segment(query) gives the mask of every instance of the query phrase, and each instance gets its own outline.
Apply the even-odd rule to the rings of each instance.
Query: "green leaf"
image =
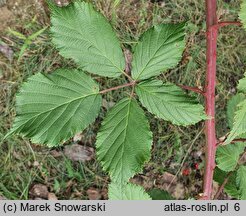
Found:
[[[238,111],[237,109],[234,119],[234,123],[231,131],[228,137],[225,142],[225,144],[229,144],[232,140],[245,133],[246,133],[246,100],[242,101],[244,102],[239,103],[238,107]]]
[[[239,14],[239,18],[240,18],[242,23],[245,29],[246,27],[246,0],[242,0],[240,13]]]
[[[153,200],[175,200],[168,192],[163,190],[157,189],[153,189],[148,192],[150,196],[152,199]]]
[[[224,191],[229,195],[234,198],[239,199],[239,191],[236,185],[236,172],[234,171],[229,177],[227,182],[224,188]],[[214,176],[214,180],[220,184],[221,186],[223,183],[225,178],[227,178],[228,173],[221,170],[216,167],[215,169]]]
[[[27,82],[23,84],[17,96],[17,115],[12,129],[8,135],[15,133],[19,133],[31,139],[33,143],[40,143],[47,144],[50,146],[55,146],[67,140],[78,132],[83,130],[91,123],[95,120],[99,112],[101,104],[101,97],[99,94],[99,87],[92,79],[81,71],[64,69],[60,69],[49,75],[39,73],[29,78]]]
[[[25,40],[27,39],[27,37],[21,33],[11,29],[10,27],[8,30],[9,33],[20,39]]]
[[[94,10],[91,4],[83,2],[75,2],[66,7],[58,7],[52,4],[50,6],[52,13],[51,21],[52,25],[51,30],[53,38],[53,42],[60,51],[60,54],[64,57],[71,58],[83,69],[89,72],[103,76],[112,77],[117,77],[121,75],[125,68],[125,62],[122,50],[119,42],[112,28],[106,19],[99,13]]]
[[[228,101],[227,108],[227,119],[229,127],[232,128],[233,126],[233,122],[235,115],[235,113],[238,109],[238,104],[244,100],[245,98],[244,94],[240,93],[235,95]]]
[[[29,36],[28,39],[32,41],[33,40],[35,39],[43,33],[47,28],[48,27],[45,27],[43,28]]]
[[[134,184],[129,183],[125,185],[119,185],[115,183],[111,183],[109,186],[109,192],[108,192],[110,201],[111,200],[151,200],[150,196],[146,193],[142,187]]]
[[[242,200],[246,200],[246,166],[241,165],[238,170],[237,173],[237,183],[240,190],[240,197]]]
[[[245,75],[245,77],[240,80],[239,81],[238,87],[237,87],[239,91],[244,92],[242,93],[246,93],[246,73],[245,73],[244,77]]]
[[[227,144],[229,145],[220,146],[217,148],[216,155],[217,166],[222,170],[227,172],[232,171],[236,168],[240,155],[243,152],[246,145],[245,143],[236,143],[234,144]]]
[[[31,43],[32,42],[28,40],[26,41],[25,42],[21,48],[19,54],[18,53],[18,58],[17,62],[19,63],[25,52],[28,48]]]
[[[133,79],[138,80],[142,80],[147,79],[151,77],[159,75],[160,73],[172,68],[178,64],[181,59],[185,46],[184,35],[185,37],[185,22],[180,24],[163,24],[155,26],[150,29],[144,33],[141,37],[139,42],[136,47],[133,57],[132,68],[132,73]]]
[[[146,107],[148,111],[165,120],[170,121],[175,124],[180,125],[189,125],[194,124],[198,122],[203,119],[207,118],[204,112],[203,106],[198,103],[196,99],[185,94],[182,89],[170,83],[163,84],[161,80],[155,80],[147,81],[149,80],[141,82],[137,85],[136,90],[140,100],[144,107]]]
[[[98,157],[105,171],[109,172],[111,179],[119,184],[125,184],[133,175],[142,171],[143,164],[150,159],[150,151],[152,143],[152,134],[149,127],[149,124],[145,116],[144,112],[139,106],[135,100],[130,98],[124,98],[111,109],[104,120],[97,136],[97,140],[96,144]]]

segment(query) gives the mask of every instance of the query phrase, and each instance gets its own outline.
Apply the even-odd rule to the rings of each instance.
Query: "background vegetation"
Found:
[[[49,13],[47,7],[40,1],[9,0],[7,2],[0,0],[0,59],[0,197],[5,197],[9,199],[31,199],[35,198],[52,199],[107,199],[108,178],[102,171],[93,153],[95,138],[101,120],[107,110],[126,93],[123,89],[104,95],[104,102],[101,114],[94,125],[64,144],[62,148],[50,149],[34,144],[19,136],[15,136],[3,141],[3,137],[11,126],[15,113],[15,94],[20,84],[33,74],[40,72],[50,73],[55,69],[64,66],[71,68],[75,66],[73,62],[61,57],[52,45],[49,34]],[[161,75],[160,79],[186,85],[203,87],[205,78],[205,9],[202,1],[186,0],[162,0],[125,0],[121,1],[105,0],[92,1],[111,22],[127,49],[131,50],[139,37],[146,29],[155,24],[173,22],[188,21],[187,34],[187,46],[182,60],[178,67]],[[187,128],[175,126],[167,122],[157,119],[148,114],[154,136],[154,142],[151,161],[145,167],[144,173],[135,177],[132,181],[142,185],[148,190],[154,188],[167,189],[175,198],[184,199],[200,194],[201,190],[204,145],[203,122]],[[218,69],[216,105],[217,131],[218,137],[222,136],[229,130],[226,121],[226,108],[227,100],[235,93],[237,82],[242,77],[246,67],[246,34],[243,29],[235,26],[229,26],[221,29],[218,45]],[[240,0],[219,0],[218,7],[220,18],[224,20],[237,20]],[[78,160],[67,153],[66,148],[75,143],[87,147],[87,161]],[[120,84],[118,80],[95,77],[103,83],[101,89]],[[45,194],[38,195],[37,190]],[[219,198],[229,198],[223,195]]]

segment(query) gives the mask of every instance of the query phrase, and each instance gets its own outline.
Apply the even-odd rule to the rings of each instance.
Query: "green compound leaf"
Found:
[[[231,173],[225,186],[224,187],[224,191],[229,195],[234,198],[239,199],[240,196],[239,191],[236,185],[236,173],[235,171]],[[221,185],[222,185],[225,179],[226,178],[227,178],[228,173],[221,170],[216,167],[215,169],[214,176],[214,180],[220,184]]]
[[[95,120],[99,112],[101,104],[101,97],[99,94],[99,86],[88,76],[80,71],[74,70],[60,69],[49,75],[39,73],[29,78],[27,82],[23,84],[17,96],[17,115],[12,129],[9,134],[15,133],[19,133],[31,139],[33,143],[38,143],[47,144],[50,146],[55,146],[67,140],[78,132],[83,130],[91,123]]]
[[[239,15],[239,17],[245,29],[246,27],[246,0],[242,0],[241,9]]]
[[[115,183],[111,183],[109,186],[109,193],[108,191],[109,199],[112,200],[151,200],[150,196],[146,193],[142,187],[134,184],[129,183],[125,185],[120,185]]]
[[[238,108],[238,109],[235,113],[234,121],[232,129],[228,137],[225,142],[225,144],[229,144],[232,140],[246,133],[246,100],[242,101],[244,102],[239,103]]]
[[[240,192],[240,197],[242,200],[246,200],[246,166],[241,165],[238,170],[237,173],[237,184],[239,188]]]
[[[64,57],[71,58],[83,69],[89,72],[103,76],[112,77],[117,77],[121,75],[125,67],[125,62],[122,50],[119,42],[112,28],[106,19],[99,13],[94,10],[92,5],[84,2],[75,2],[66,7],[58,7],[54,5],[50,5],[52,13],[51,20],[52,25],[51,30],[53,38],[53,42],[60,51],[60,54]]]
[[[149,80],[141,82],[137,85],[136,90],[138,96],[140,100],[144,107],[146,107],[148,111],[165,120],[170,121],[175,124],[180,125],[189,125],[194,124],[202,120],[207,118],[204,112],[203,106],[198,103],[196,99],[185,94],[182,89],[170,83],[163,84],[161,80],[155,80],[147,81]]]
[[[97,140],[96,144],[98,157],[105,171],[109,172],[111,179],[119,184],[125,184],[133,175],[142,171],[143,164],[150,159],[150,151],[152,143],[152,134],[149,127],[149,124],[145,116],[144,112],[139,106],[135,100],[130,98],[123,99],[110,110],[104,120],[97,136]]]
[[[133,79],[138,80],[142,80],[147,79],[151,77],[159,75],[160,73],[172,68],[178,64],[181,59],[185,46],[184,35],[185,37],[185,22],[180,24],[164,24],[158,25],[153,27],[147,31],[142,35],[133,55],[132,69],[132,73]]]
[[[239,81],[238,87],[237,87],[239,91],[244,92],[242,93],[246,93],[246,73],[245,74],[244,73],[245,77],[240,80]]]
[[[217,166],[222,170],[227,172],[232,171],[235,169],[239,159],[241,153],[243,152],[246,145],[245,143],[237,143],[233,144],[229,144],[224,146],[219,146],[217,149],[216,156]]]
[[[245,95],[241,93],[235,95],[228,101],[227,108],[227,119],[229,127],[231,128],[233,127],[233,123],[236,111],[238,110],[238,104],[244,100],[245,100]]]

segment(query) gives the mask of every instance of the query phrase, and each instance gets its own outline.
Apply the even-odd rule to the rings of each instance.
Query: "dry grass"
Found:
[[[29,188],[37,182],[47,185],[50,191],[55,193],[59,199],[87,199],[86,189],[93,187],[100,191],[104,191],[107,187],[108,177],[103,173],[95,158],[91,162],[82,163],[72,162],[63,155],[59,157],[54,156],[53,150],[29,143],[29,141],[18,136],[14,136],[0,143],[0,194],[10,199],[28,199]],[[185,1],[181,0],[164,1],[126,0],[117,5],[110,1],[99,0],[93,2],[112,23],[125,47],[131,50],[139,37],[146,29],[155,24],[160,23],[187,21],[187,46],[182,61],[178,67],[161,75],[160,79],[186,85],[197,86],[203,86],[205,77],[205,34],[204,5],[197,1],[189,0]],[[49,73],[60,67],[75,67],[74,63],[59,56],[50,41],[49,32],[45,31],[42,35],[35,39],[25,52],[23,57],[19,63],[17,62],[18,54],[24,42],[8,32],[7,26],[4,26],[5,31],[0,33],[0,39],[10,46],[15,51],[14,59],[11,63],[4,56],[0,55],[0,141],[11,126],[15,112],[14,104],[15,100],[14,96],[20,84],[29,76],[41,71]],[[160,178],[165,171],[175,174],[179,169],[184,156],[188,155],[183,167],[191,167],[194,162],[199,162],[201,169],[203,165],[203,158],[199,154],[204,145],[204,139],[203,135],[196,137],[203,127],[203,122],[188,128],[174,126],[167,122],[157,119],[148,114],[155,137],[152,153],[152,159],[146,166],[144,174],[145,178],[141,183],[148,187],[145,182],[151,182],[154,187],[162,187],[154,184],[155,180]],[[226,27],[220,31],[218,46],[218,69],[216,106],[217,110],[217,126],[218,136],[222,135],[228,130],[225,118],[226,102],[235,92],[236,83],[243,75],[246,64],[246,50],[245,31],[237,27]],[[41,4],[34,0],[27,4],[22,0],[9,2],[8,8],[12,14],[12,18],[8,23],[11,29],[20,32],[25,35],[30,35],[42,28],[49,25],[49,19]],[[178,180],[186,186],[185,198],[199,193],[201,189],[200,173],[193,171],[189,177],[184,177],[178,173]],[[239,7],[237,2],[226,3],[219,0],[219,13],[223,20],[236,20]],[[101,120],[105,113],[106,109],[102,107],[102,112],[95,125],[87,129],[83,134],[83,138],[80,143],[94,148],[95,135]],[[103,97],[109,102],[115,102],[126,93],[121,90],[107,94]],[[101,82],[102,89],[117,85],[120,81],[94,77]],[[195,141],[190,153],[186,153],[195,138]],[[72,144],[72,140],[65,144]],[[35,13],[39,15],[34,19]],[[18,2],[18,7],[13,2]],[[61,147],[55,151],[61,151]]]

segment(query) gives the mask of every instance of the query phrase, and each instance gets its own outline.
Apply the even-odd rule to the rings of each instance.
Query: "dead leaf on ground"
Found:
[[[144,175],[138,175],[131,179],[130,182],[139,185],[143,186],[146,190],[149,190],[155,188],[166,191],[170,194],[176,199],[183,199],[185,198],[185,194],[190,194],[190,192],[187,187],[185,187],[183,183],[179,181],[178,182],[178,178],[173,178],[176,176],[168,172],[164,172],[162,175],[158,175],[147,173]],[[192,187],[191,191],[196,191],[198,194],[200,190],[201,192],[201,187],[197,188],[198,185],[202,185],[202,181],[197,181],[196,184],[192,185]],[[218,190],[218,185],[215,181],[213,184],[213,197],[215,194]]]
[[[54,193],[48,193],[48,200],[58,200],[58,199]]]
[[[0,52],[10,61],[11,61],[13,60],[13,56],[14,52],[13,51],[7,44],[3,43],[2,44],[0,40]]]
[[[172,174],[167,172],[165,172],[161,175],[155,175],[147,173],[145,176],[141,175],[138,175],[129,181],[131,182],[142,186],[147,190],[149,190],[155,188],[160,189],[166,191],[171,194],[171,195],[177,199],[183,199],[185,194],[185,188],[183,184],[179,182],[178,182],[177,178],[173,178],[176,176]]]
[[[14,150],[12,154],[15,159],[20,160],[21,160],[23,155],[19,154],[21,153]]]
[[[6,200],[6,198],[4,196],[0,195],[0,200]]]
[[[130,182],[134,184],[140,185],[146,189],[147,190],[149,190],[153,188],[155,184],[155,180],[156,178],[154,176],[138,175],[134,177],[135,178],[130,179]],[[146,174],[148,175],[148,173]]]
[[[213,181],[212,190],[212,197],[214,197],[218,191],[220,186],[219,185],[216,181]]]
[[[101,195],[103,200],[108,200],[108,190],[105,188],[104,187],[101,191]]]
[[[71,2],[71,0],[53,0],[56,4],[57,6],[62,7],[68,6]]]
[[[168,189],[167,190],[171,195],[177,199],[184,199],[185,195],[185,188],[183,184],[179,183],[178,183],[174,186],[172,186]]]
[[[8,25],[10,20],[12,19],[12,15],[13,15],[11,11],[6,7],[8,6],[4,6],[0,8],[0,32],[5,30]]]
[[[86,193],[87,193],[89,200],[100,200],[102,196],[101,196],[100,192],[96,189],[95,188],[91,188],[89,189],[88,189]]]
[[[82,140],[83,136],[83,134],[81,133],[77,133],[73,138],[73,142],[80,142]]]
[[[105,99],[103,99],[102,102],[102,106],[107,109],[108,109],[112,108],[115,104],[115,102],[109,101],[108,101]]]
[[[53,150],[49,152],[51,153],[50,154],[55,158],[61,157],[63,155],[61,151]]]
[[[37,161],[34,161],[33,164],[34,167],[39,167],[40,165],[41,164]]]
[[[94,156],[94,149],[89,147],[84,146],[77,144],[72,144],[74,145],[69,145],[65,146],[64,150],[64,154],[70,159],[73,161],[81,161],[83,162],[91,160]]]
[[[48,194],[49,194],[47,186],[42,184],[35,184],[31,189],[29,193],[29,194],[32,199],[40,198],[44,199],[48,199]]]
[[[170,173],[166,172],[161,176],[160,176],[156,182],[156,184],[158,187],[158,188],[166,191],[170,193],[171,195],[177,199],[183,199],[185,194],[185,188],[183,184],[179,183],[175,177],[176,176]]]
[[[176,179],[175,175],[172,174],[167,172],[164,172],[162,176],[161,177],[165,183],[172,184],[178,183],[177,182],[177,177]]]
[[[66,183],[66,187],[65,194],[71,194],[71,192],[73,189],[73,188],[77,186],[77,184],[75,180],[70,180]]]

